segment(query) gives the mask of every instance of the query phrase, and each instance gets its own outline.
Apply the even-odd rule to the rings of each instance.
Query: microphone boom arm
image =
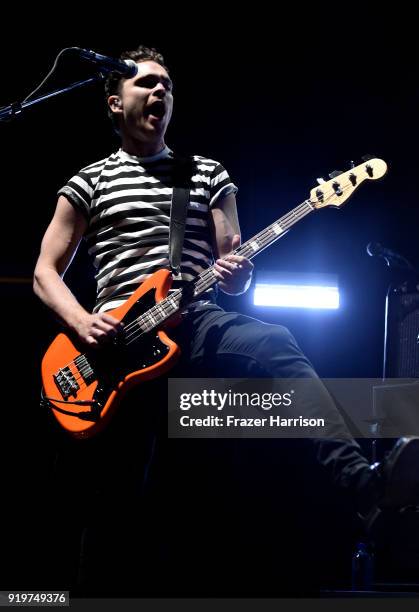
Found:
[[[0,121],[8,121],[14,119],[22,114],[23,110],[38,103],[80,87],[102,81],[104,80],[107,73],[114,71],[118,72],[123,76],[130,78],[137,73],[136,63],[132,60],[118,60],[97,53],[91,50],[74,47],[68,47],[60,51],[55,60],[53,67],[41,83],[34,91],[21,102],[16,102],[6,107],[0,108]],[[96,65],[98,72],[95,76],[89,78],[72,84],[36,98],[30,97],[34,94],[42,87],[55,70],[59,59],[64,54],[72,53],[76,52],[79,57],[83,60],[87,60]]]
[[[64,88],[58,89],[37,98],[32,99],[22,103],[17,102],[0,109],[0,121],[7,121],[17,118],[27,108],[41,102],[80,87],[103,81],[106,76],[99,72],[96,76],[80,81],[76,82]]]
[[[418,274],[418,272],[416,269],[408,259],[402,255],[385,247],[378,243],[370,242],[366,248],[368,255],[375,257],[381,257],[386,263],[388,267],[392,268],[396,268],[408,270]]]

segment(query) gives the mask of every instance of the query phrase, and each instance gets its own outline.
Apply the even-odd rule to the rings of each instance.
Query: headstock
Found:
[[[330,180],[326,181],[322,179],[318,179],[319,185],[311,190],[309,200],[312,205],[317,209],[328,206],[340,207],[353,193],[364,180],[375,180],[384,176],[387,170],[387,164],[382,160],[378,158],[371,158],[356,166],[352,167],[350,170],[340,173],[336,171],[330,174]]]

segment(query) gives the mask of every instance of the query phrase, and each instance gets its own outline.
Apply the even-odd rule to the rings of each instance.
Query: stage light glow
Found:
[[[299,285],[295,284],[269,283],[260,282],[255,284],[254,295],[254,305],[261,306],[283,307],[292,308],[327,309],[339,309],[339,290],[337,286],[324,286],[303,284]]]

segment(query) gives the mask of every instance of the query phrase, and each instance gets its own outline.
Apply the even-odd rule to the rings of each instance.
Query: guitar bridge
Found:
[[[65,368],[59,369],[57,373],[53,375],[54,380],[59,391],[64,400],[66,400],[72,395],[76,396],[76,394],[80,387],[76,380],[74,375],[68,366]]]

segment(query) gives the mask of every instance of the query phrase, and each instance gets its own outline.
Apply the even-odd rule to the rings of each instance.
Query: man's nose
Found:
[[[153,94],[159,97],[163,98],[166,94],[166,90],[163,84],[164,83],[158,82],[160,83],[157,83],[153,90]]]

